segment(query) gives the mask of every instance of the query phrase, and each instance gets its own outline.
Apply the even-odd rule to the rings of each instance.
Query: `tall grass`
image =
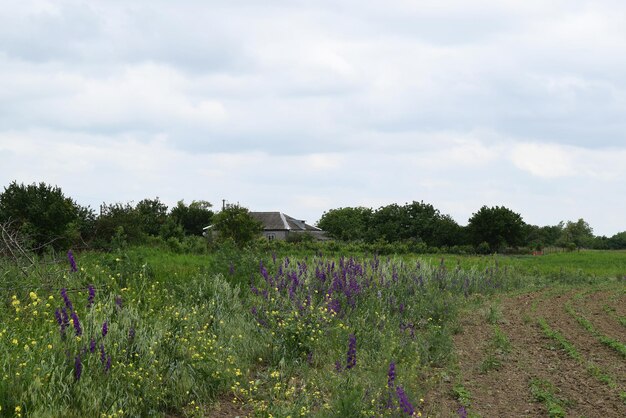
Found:
[[[444,261],[393,257],[325,257],[318,253],[288,258],[224,248],[211,255],[188,255],[137,247],[123,252],[78,254],[78,271],[72,274],[65,265],[43,263],[25,274],[5,263],[0,268],[2,296],[0,303],[0,416],[151,416],[165,415],[204,416],[215,402],[232,402],[256,416],[400,416],[419,411],[421,397],[426,393],[433,368],[449,365],[452,353],[452,335],[458,328],[458,313],[466,300],[526,286],[541,286],[546,280],[520,274],[515,268],[496,263],[474,267]],[[90,287],[95,290],[95,297],[90,297]],[[389,378],[392,363],[394,379]],[[60,293],[66,288],[67,300]]]

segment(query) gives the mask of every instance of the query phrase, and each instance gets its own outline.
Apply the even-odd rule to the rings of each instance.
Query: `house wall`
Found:
[[[274,240],[286,240],[288,232],[289,231],[283,230],[266,230],[264,231],[263,232],[263,237],[264,237],[269,240],[272,235]]]

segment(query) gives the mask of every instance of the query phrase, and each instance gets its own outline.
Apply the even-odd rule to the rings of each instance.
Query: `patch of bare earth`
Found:
[[[626,327],[619,322],[616,317],[621,314],[622,317],[626,316],[626,293],[619,293],[609,290],[603,290],[597,292],[581,295],[583,297],[572,299],[572,305],[576,311],[590,321],[600,333],[623,343],[626,343]],[[609,314],[605,309],[606,306],[612,309],[613,315]]]
[[[566,312],[564,305],[569,302],[572,306],[576,306],[576,300],[572,298],[575,294],[573,291],[566,294],[558,295],[554,298],[539,304],[537,310],[537,314],[544,317],[549,325],[554,329],[559,331],[570,341],[586,360],[590,361],[599,366],[613,377],[621,390],[626,392],[626,361],[619,353],[603,344],[592,334],[581,325],[576,319]]]
[[[626,405],[619,398],[619,390],[624,390],[624,380],[626,376],[626,365],[623,359],[601,344],[565,312],[564,304],[571,299],[574,293],[569,291],[561,292],[548,291],[525,294],[506,298],[501,303],[502,317],[497,325],[508,338],[511,347],[508,354],[498,355],[499,367],[485,369],[481,364],[492,351],[489,344],[494,334],[494,326],[487,322],[485,312],[476,311],[465,316],[462,323],[462,332],[455,336],[455,345],[458,361],[460,383],[471,395],[470,411],[485,417],[537,417],[548,416],[545,406],[533,399],[529,386],[532,379],[542,379],[552,383],[557,397],[566,401],[565,408],[568,416],[600,417],[626,417]],[[431,417],[449,417],[458,416],[457,411],[460,405],[452,396],[455,378],[433,390],[426,398],[425,411]],[[543,317],[553,329],[565,336],[579,351],[583,357],[582,362],[572,358],[550,338],[546,337],[537,323],[538,317]],[[589,360],[607,370],[620,388],[612,388],[593,377],[588,370]]]

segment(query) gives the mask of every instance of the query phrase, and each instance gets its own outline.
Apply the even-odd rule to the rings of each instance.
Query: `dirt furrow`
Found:
[[[626,305],[626,294],[622,293],[621,297],[616,297],[616,291],[603,290],[594,293],[577,295],[572,300],[572,305],[576,311],[590,321],[599,332],[604,335],[626,344],[626,327],[620,323],[617,318],[616,307]],[[607,312],[605,306],[614,310],[612,315]]]
[[[599,341],[588,331],[581,326],[576,319],[566,312],[565,307],[569,301],[574,307],[573,292],[569,292],[565,294],[557,295],[553,298],[539,303],[535,315],[544,317],[549,325],[554,329],[563,334],[566,339],[572,343],[585,359],[594,363],[614,377],[617,384],[622,391],[626,390],[626,360],[619,354]]]
[[[549,382],[554,391],[555,398],[559,400],[569,416],[601,417],[605,418],[626,416],[626,405],[619,397],[617,389],[606,384],[591,375],[588,369],[590,360],[609,371],[622,390],[626,375],[624,362],[599,343],[564,311],[564,304],[572,298],[574,291],[549,290],[506,298],[501,303],[502,315],[495,325],[488,322],[488,307],[465,315],[462,324],[462,332],[455,336],[455,345],[458,358],[458,377],[442,385],[434,395],[427,398],[427,416],[457,416],[458,402],[449,394],[460,387],[471,399],[470,411],[483,417],[535,417],[548,416],[546,407],[534,398],[529,387],[531,381]],[[583,358],[578,360],[568,355],[554,340],[543,333],[537,322],[540,317],[544,317],[553,329],[561,333],[575,344]],[[494,346],[494,336],[496,332],[507,337],[509,345],[506,353]],[[601,309],[590,303],[584,309]],[[446,396],[436,399],[445,392]],[[611,298],[610,291],[605,297]]]

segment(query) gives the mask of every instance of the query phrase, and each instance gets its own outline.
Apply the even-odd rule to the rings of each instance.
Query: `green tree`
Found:
[[[347,241],[364,240],[367,229],[370,224],[372,213],[372,209],[361,207],[347,207],[345,208],[332,209],[324,213],[318,222],[317,226],[328,233],[332,237],[340,240]]]
[[[242,247],[259,236],[263,229],[262,224],[251,216],[247,208],[237,205],[229,205],[221,211],[214,215],[213,220],[213,228],[218,234],[218,239],[223,240],[231,239],[240,247]]]
[[[196,235],[201,236],[203,232],[203,228],[211,224],[214,213],[209,209],[212,207],[211,203],[203,200],[193,202],[187,206],[182,199],[172,209],[169,216],[177,224],[181,225],[185,234],[190,235]]]
[[[608,248],[613,249],[626,249],[626,231],[624,231],[614,235],[610,238],[608,240]]]
[[[116,204],[102,204],[100,214],[96,221],[96,245],[106,248],[110,247],[114,239],[119,243],[124,242],[132,244],[141,243],[144,239],[143,223],[140,213],[130,204],[114,203]]]
[[[563,229],[560,242],[564,247],[573,247],[579,249],[585,247],[589,247],[594,239],[593,230],[590,226],[584,219],[580,218],[577,222],[568,221]]]
[[[164,225],[167,219],[167,213],[168,207],[160,201],[158,197],[154,199],[143,199],[136,205],[135,209],[140,220],[141,224],[141,228],[144,233],[155,236],[159,234],[163,225]]]
[[[473,214],[468,223],[468,231],[473,243],[477,246],[485,242],[488,244],[491,251],[497,251],[507,246],[516,247],[522,245],[524,241],[525,223],[520,215],[505,207],[498,206],[492,207],[483,206],[479,211]]]
[[[29,185],[19,184],[14,181],[0,195],[0,222],[12,222],[14,226],[30,240],[32,246],[42,251],[46,246],[50,246],[56,250],[65,249],[74,244],[78,243],[90,229],[93,221],[93,213],[90,209],[81,207],[70,198],[65,196],[60,188],[56,186],[50,186],[42,182],[38,184],[34,183]]]
[[[402,207],[395,203],[378,208],[372,215],[370,225],[367,231],[367,240],[370,242],[381,240],[388,242],[396,242],[410,237],[408,216],[406,210]]]

